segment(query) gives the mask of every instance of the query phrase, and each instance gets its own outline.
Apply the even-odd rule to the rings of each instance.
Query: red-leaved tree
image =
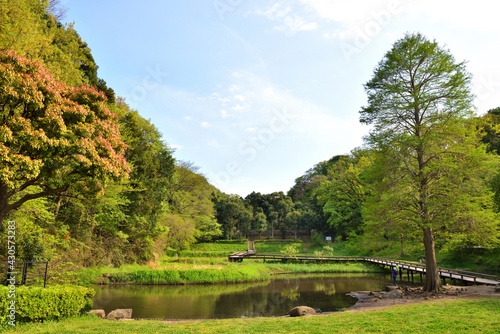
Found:
[[[6,215],[27,201],[61,192],[72,186],[89,193],[102,191],[104,181],[109,178],[116,179],[127,177],[130,169],[124,157],[126,146],[120,138],[117,116],[107,108],[105,95],[89,86],[71,87],[56,81],[40,63],[29,60],[12,52],[0,52],[0,224],[2,224]]]

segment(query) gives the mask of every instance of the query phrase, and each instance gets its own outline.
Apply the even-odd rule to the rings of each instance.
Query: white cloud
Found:
[[[274,138],[278,140],[297,140],[301,138],[314,142],[329,143],[336,146],[340,141],[344,144],[346,139],[354,141],[353,147],[360,144],[363,133],[353,130],[354,127],[360,128],[356,113],[352,119],[335,116],[343,114],[325,108],[305,99],[300,98],[288,91],[281,89],[265,78],[248,71],[240,71],[241,76],[237,79],[241,92],[241,96],[245,101],[244,105],[237,103],[239,99],[231,98],[231,110],[238,111],[249,110],[245,113],[238,112],[231,115],[234,127],[231,137],[244,143],[248,134],[257,134],[268,129],[275,131]],[[219,96],[231,96],[230,90],[234,83],[229,83],[226,88],[218,92]]]
[[[245,109],[242,105],[239,104],[235,105],[235,106],[231,108],[231,110],[236,111],[241,111]]]
[[[386,7],[387,7],[390,1],[386,0],[359,0],[355,1],[349,0],[301,0],[302,4],[306,5],[315,10],[317,15],[322,18],[328,19],[340,23],[346,24],[346,25],[366,19],[371,11]]]
[[[253,12],[253,14],[264,16],[275,23],[274,30],[281,31],[288,33],[294,34],[301,31],[310,31],[318,29],[318,24],[305,17],[303,12],[301,16],[297,14],[297,10],[293,10],[289,3],[281,2],[278,1],[263,10],[259,9]]]
[[[457,3],[456,1],[446,0],[437,1],[433,0],[422,0],[417,2],[405,4],[403,9],[406,13],[414,15],[423,14],[430,23],[445,22],[450,28],[460,28],[476,30],[487,32],[500,32],[500,27],[498,24],[498,7],[494,6],[492,1],[488,0],[477,0],[473,2],[467,2]]]
[[[200,125],[204,128],[208,128],[210,127],[210,123],[208,122],[201,122]]]
[[[232,85],[229,87],[229,91],[234,92],[239,90],[238,86],[236,85]]]
[[[287,31],[293,34],[297,32],[302,31],[316,30],[318,27],[317,23],[313,22],[308,22],[302,18],[300,17],[294,16],[296,17],[285,17],[281,25],[275,26],[274,29],[277,30]]]
[[[168,146],[170,149],[179,150],[185,147],[184,146],[184,145],[168,144]]]
[[[272,5],[268,7],[264,10],[257,10],[253,13],[265,16],[270,19],[282,18],[286,16],[291,11],[291,7],[287,6],[283,8],[282,4],[278,2],[277,2]]]
[[[359,0],[355,1],[347,0],[299,0],[303,5],[314,11],[318,18],[324,19],[341,25],[336,27],[329,25],[329,31],[323,33],[323,37],[345,39],[356,37],[365,29],[367,24],[378,24],[382,27],[386,27],[398,18],[403,18],[407,22],[411,20],[425,21],[430,24],[443,23],[454,29],[470,29],[485,32],[500,32],[500,26],[497,21],[498,12],[492,9],[492,2],[488,0],[480,0],[473,2],[460,3],[450,0],[437,1],[433,0],[410,1],[396,0]]]

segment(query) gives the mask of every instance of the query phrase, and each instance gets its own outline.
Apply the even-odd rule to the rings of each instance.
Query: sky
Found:
[[[375,68],[396,41],[408,33],[419,32],[450,50],[458,62],[467,61],[467,69],[473,76],[472,90],[476,95],[475,108],[479,116],[500,105],[500,69],[498,65],[500,50],[500,26],[497,21],[496,1],[399,0],[166,0],[60,0],[66,10],[65,22],[72,23],[84,41],[88,43],[99,69],[97,74],[133,108],[157,127],[178,161],[193,162],[213,185],[228,194],[237,194],[244,197],[253,191],[265,194],[277,191],[287,192],[301,175],[318,163],[361,146],[370,128],[359,123],[359,111],[367,102],[363,84],[370,80]]]

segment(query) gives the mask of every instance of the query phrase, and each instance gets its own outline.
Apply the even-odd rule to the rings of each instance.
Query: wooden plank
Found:
[[[252,250],[248,251],[237,252],[229,255],[229,259],[243,260],[245,258],[250,258],[268,260],[289,260],[312,261],[330,262],[345,261],[363,261],[378,264],[388,265],[393,267],[397,266],[404,269],[422,273],[426,273],[426,266],[423,264],[406,261],[379,258],[363,257],[323,257],[301,256],[292,256],[294,257],[262,254],[257,255],[255,251]],[[495,285],[500,284],[497,276],[445,268],[438,267],[440,277],[454,279],[459,279],[468,282],[483,284]]]

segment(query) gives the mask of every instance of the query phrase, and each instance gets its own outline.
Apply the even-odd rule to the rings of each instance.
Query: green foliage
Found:
[[[200,243],[193,245],[191,249],[194,251],[220,251],[235,252],[243,250],[248,246],[246,240],[220,240],[213,243]]]
[[[168,203],[168,207],[169,213],[162,217],[162,225],[169,229],[168,237],[166,235],[166,246],[177,249],[187,249],[195,242],[205,242],[217,239],[222,235],[221,226],[217,221],[215,217],[216,210],[212,201],[216,188],[209,184],[205,177],[201,174],[197,173],[199,168],[188,162],[178,162],[175,168],[175,173],[171,184],[169,188]]]
[[[349,233],[354,232],[361,234],[361,226],[363,222],[362,213],[362,209],[366,196],[366,187],[363,186],[360,174],[370,165],[370,159],[362,155],[362,152],[358,151],[351,156],[344,156],[339,158],[336,162],[331,164],[327,175],[328,179],[322,182],[313,192],[315,198],[317,198],[318,204],[323,207],[323,212],[334,235],[339,236],[345,241]]]
[[[260,240],[255,241],[255,251],[262,253],[282,253],[283,250],[289,247],[291,247],[299,249],[304,246],[299,242],[295,242],[289,238],[288,240],[264,240],[260,241]]]
[[[0,150],[2,154],[0,160],[0,221],[10,211],[17,209],[27,201],[60,193],[72,187],[83,193],[97,193],[103,189],[102,183],[107,179],[120,179],[127,176],[129,167],[123,156],[125,145],[120,138],[116,116],[105,106],[105,96],[87,85],[73,88],[58,82],[38,63],[31,61],[12,52],[0,52],[0,85],[5,88],[0,92],[0,121],[2,125],[0,139]],[[35,187],[41,191],[35,193],[25,193]]]
[[[326,256],[334,256],[334,251],[333,247],[329,246],[324,246],[323,249],[323,254]]]
[[[323,246],[325,238],[323,234],[315,231],[313,231],[311,237],[313,247],[314,246]]]
[[[221,225],[224,237],[228,239],[231,239],[245,235],[249,232],[251,227],[252,211],[246,206],[244,200],[240,197],[235,195],[227,196],[229,195],[224,195],[216,199],[215,206],[217,222]]]
[[[110,282],[120,283],[143,284],[190,284],[213,283],[230,283],[256,281],[268,279],[270,277],[268,272],[262,266],[249,265],[245,266],[231,266],[221,269],[195,269],[179,270],[175,269],[157,270],[143,270],[127,273],[113,273],[109,275]]]
[[[95,292],[91,289],[77,286],[54,286],[45,288],[41,287],[23,287],[16,287],[15,294],[15,309],[16,323],[33,322],[41,322],[49,320],[55,320],[67,317],[75,316],[91,309],[92,305],[92,298]],[[0,298],[0,322],[4,325],[8,320],[8,316],[7,304],[11,301],[7,298],[8,287],[1,286],[0,289],[1,300]]]
[[[279,251],[287,257],[297,258],[296,257],[297,253],[299,253],[299,250],[298,250],[296,245],[292,244],[288,244],[283,250]]]
[[[485,151],[484,146],[479,145],[479,136],[471,115],[473,96],[470,89],[471,76],[466,70],[464,62],[457,63],[449,51],[428,40],[420,34],[409,34],[397,41],[375,69],[373,78],[365,84],[369,104],[360,111],[361,123],[373,124],[374,128],[366,140],[373,152],[373,163],[367,175],[367,181],[373,194],[366,203],[364,214],[367,221],[366,231],[370,233],[393,234],[403,242],[410,236],[405,232],[423,231],[427,270],[426,290],[438,291],[440,286],[434,249],[447,240],[463,234],[468,244],[492,245],[498,242],[498,220],[493,211],[492,194],[485,180],[491,179],[493,170],[498,168],[498,159]]]

